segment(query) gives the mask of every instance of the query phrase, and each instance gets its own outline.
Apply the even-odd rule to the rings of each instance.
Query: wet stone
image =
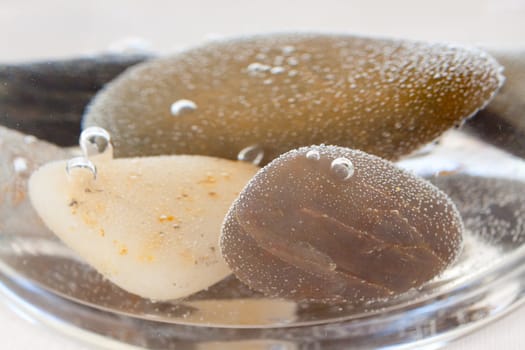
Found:
[[[484,240],[493,244],[505,246],[515,246],[525,242],[525,182],[518,180],[499,178],[485,178],[459,174],[457,175],[435,177],[431,179],[434,184],[450,196],[456,205],[464,221],[465,229],[470,231],[479,236]]]
[[[64,159],[69,156],[68,152],[52,144],[39,140],[32,136],[23,134],[0,126],[0,233],[7,235],[24,234],[45,234],[49,232],[33,209],[29,200],[27,187],[27,183],[31,173],[41,165],[52,160]]]
[[[332,146],[313,146],[291,151],[281,156],[259,171],[241,193],[230,209],[223,225],[220,245],[223,256],[236,276],[250,287],[267,295],[293,299],[329,302],[348,301],[358,303],[392,296],[420,286],[443,271],[458,256],[462,243],[462,221],[454,205],[447,196],[427,181],[396,168],[392,163],[363,152]],[[332,165],[336,159],[346,159],[354,166],[351,176],[343,178],[333,172]],[[312,151],[320,156],[312,157]]]
[[[22,132],[32,134],[44,140],[63,146],[70,146],[77,144],[81,118],[86,106],[97,91],[131,65],[144,61],[149,56],[137,55],[103,55],[91,57],[13,64],[0,65],[0,124]]]
[[[213,285],[231,273],[219,252],[218,241],[224,216],[238,193],[258,168],[251,164],[209,157],[177,155],[171,156],[111,159],[105,156],[104,149],[99,149],[100,154],[45,164],[33,173],[29,182],[29,195],[34,208],[48,228],[80,257],[105,277],[126,291],[152,300],[169,300],[185,297]],[[96,133],[88,133],[81,141],[90,139]]]
[[[465,124],[465,130],[513,154],[525,158],[525,119],[523,115],[525,108],[525,49],[515,49],[513,50],[490,50],[491,54],[503,65],[506,78],[505,83],[496,96],[486,108],[482,110]]]
[[[146,62],[130,69],[116,79],[97,95],[89,107],[83,122],[84,127],[96,125],[107,129],[113,137],[116,157],[170,154],[200,154],[235,159],[239,151],[254,144],[261,146],[265,152],[264,165],[285,151],[306,145],[326,143],[356,148],[389,159],[396,159],[433,140],[443,132],[474,113],[488,102],[502,83],[501,67],[492,57],[476,49],[440,44],[358,37],[346,35],[296,34],[278,34],[215,42],[180,53],[174,56]],[[190,99],[199,108],[180,118],[173,117],[169,106],[181,99]]]

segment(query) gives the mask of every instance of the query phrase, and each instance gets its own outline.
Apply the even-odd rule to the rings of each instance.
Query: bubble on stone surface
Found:
[[[306,158],[312,160],[319,160],[320,158],[320,154],[318,150],[312,149],[313,150],[309,150],[306,154]]]
[[[25,158],[21,157],[16,157],[13,161],[13,167],[15,172],[18,173],[22,173],[27,171],[28,170],[28,166],[27,161]]]
[[[283,297],[298,300],[329,302],[345,301],[358,303],[391,297],[420,286],[440,273],[455,260],[461,250],[463,227],[459,213],[447,195],[425,180],[395,167],[392,163],[363,152],[334,146],[311,146],[287,152],[260,170],[250,181],[229,210],[223,225],[220,243],[222,254],[236,276],[250,287],[269,296]],[[341,158],[350,160],[358,170],[346,182],[333,177],[331,169],[333,161]],[[312,150],[319,152],[319,160],[313,162],[305,156]]]
[[[279,66],[274,66],[276,67],[272,67],[270,71],[273,74],[281,74],[285,72],[285,69],[283,67]]]
[[[197,109],[197,105],[193,101],[185,99],[180,99],[171,104],[170,110],[172,115],[175,116],[182,116],[195,111]]]
[[[240,151],[237,156],[237,160],[250,163],[255,165],[259,165],[262,161],[264,158],[264,150],[261,146],[257,145],[253,145],[245,148]]]
[[[343,181],[348,179],[353,176],[355,170],[353,163],[349,159],[342,157],[333,160],[330,166],[332,172],[336,178]]]
[[[99,127],[89,127],[82,131],[79,140],[79,145],[85,157],[89,158],[89,157],[102,155],[108,158],[113,158],[113,148],[111,144],[111,137],[109,133],[104,129]]]
[[[65,169],[66,169],[66,173],[70,176],[74,176],[74,173],[76,170],[89,171],[92,175],[95,180],[97,176],[97,169],[93,162],[92,162],[88,159],[85,157],[75,157],[67,161]]]
[[[286,61],[288,65],[293,66],[294,66],[298,65],[299,61],[294,57],[289,57]]]
[[[37,140],[38,139],[34,136],[30,135],[25,135],[23,139],[24,143],[29,144],[35,143]]]
[[[525,242],[525,185],[524,181],[501,178],[486,178],[462,174],[453,174],[455,175],[440,176],[429,178],[435,185],[450,196],[456,205],[463,219],[466,229],[480,236],[484,241],[501,246],[514,246]]]
[[[271,66],[259,63],[260,62],[253,62],[255,63],[250,63],[247,67],[247,71],[251,74],[255,74],[268,71],[271,69]]]
[[[463,119],[471,115],[488,102],[502,84],[501,66],[489,55],[481,56],[478,49],[442,44],[324,34],[279,34],[257,36],[211,43],[165,58],[156,59],[134,66],[106,86],[90,104],[83,123],[84,127],[96,125],[105,128],[111,133],[117,157],[169,154],[201,154],[236,160],[237,151],[250,144],[259,144],[266,150],[265,161],[269,162],[280,154],[300,146],[325,142],[358,149],[389,159],[396,159],[431,141]],[[174,120],[166,106],[188,96],[199,106],[199,111]],[[286,73],[272,75],[269,70],[277,66],[285,67]],[[281,49],[286,46],[294,46],[295,52],[286,56]],[[203,131],[197,135],[190,131],[191,125],[200,125]],[[438,73],[451,79],[433,79]],[[158,130],[164,131],[163,137],[157,137]],[[310,57],[306,63],[301,57]],[[385,139],[384,132],[391,133]]]
[[[293,46],[289,45],[282,47],[282,53],[286,55],[292,54],[295,50],[295,48]]]

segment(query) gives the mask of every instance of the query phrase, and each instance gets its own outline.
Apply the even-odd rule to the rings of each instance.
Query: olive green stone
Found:
[[[443,132],[474,113],[491,99],[502,83],[501,67],[491,56],[477,49],[441,44],[360,37],[347,35],[301,34],[277,34],[250,37],[208,44],[165,58],[149,61],[130,68],[103,89],[92,102],[85,115],[84,126],[98,125],[111,132],[117,157],[167,154],[200,154],[235,159],[240,150],[256,144],[265,150],[263,164],[291,149],[312,144],[329,143],[358,149],[390,159],[395,159],[436,138]]]

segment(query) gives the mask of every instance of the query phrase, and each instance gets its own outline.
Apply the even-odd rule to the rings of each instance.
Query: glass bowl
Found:
[[[24,217],[11,218],[20,225],[6,231],[0,222],[0,291],[10,303],[37,320],[98,346],[114,348],[201,349],[286,349],[395,348],[437,348],[511,311],[523,302],[525,291],[525,157],[523,132],[501,120],[480,118],[460,129],[448,132],[438,142],[401,161],[397,164],[428,179],[450,195],[458,207],[465,223],[465,246],[458,260],[439,277],[394,299],[358,304],[347,303],[327,304],[268,298],[249,289],[232,276],[205,290],[184,299],[171,302],[153,302],[125,292],[102,277],[48,231],[32,231],[23,223]],[[197,5],[171,3],[151,9],[121,1],[105,6],[100,0],[89,3],[76,2],[62,9],[59,1],[50,1],[44,9],[36,6],[27,11],[36,16],[39,10],[55,19],[44,31],[49,37],[46,47],[24,32],[27,20],[16,22],[18,6],[12,5],[14,15],[3,22],[12,28],[1,33],[27,44],[17,46],[0,58],[5,64],[0,70],[5,86],[16,84],[26,87],[24,99],[14,107],[0,98],[0,124],[37,136],[63,146],[70,146],[77,141],[81,111],[93,94],[126,67],[154,55],[168,53],[190,44],[217,37],[216,32],[231,35],[299,28],[322,31],[330,30],[423,39],[480,42],[484,45],[499,43],[509,47],[525,45],[519,26],[523,17],[508,2],[461,5],[448,1],[456,7],[457,16],[443,15],[451,21],[444,29],[440,12],[444,5],[436,3],[427,8],[415,1],[401,4],[380,3],[379,9],[363,1],[345,5],[336,1],[305,3],[300,6],[270,0],[263,6],[208,2]],[[52,92],[45,101],[38,98],[62,78],[64,92],[82,85],[84,91],[73,99],[55,99]],[[87,31],[78,30],[77,39],[64,34],[77,18]],[[156,24],[157,20],[168,23],[174,18],[181,21],[175,34]],[[93,64],[105,64],[104,75],[92,75]],[[33,104],[47,109],[47,114],[31,114]],[[125,7],[130,19],[111,17]],[[495,17],[500,27],[495,31],[485,25]],[[87,53],[82,58],[62,61],[54,59]],[[79,83],[75,74],[92,79],[84,86]],[[20,74],[3,75],[6,65]],[[101,56],[91,54],[104,46],[109,48]],[[132,37],[137,30],[146,37],[146,41]],[[107,31],[100,31],[98,23],[106,24]],[[0,140],[0,158],[6,149]],[[52,12],[56,5],[64,12]],[[136,27],[136,22],[143,18],[145,22]],[[31,79],[40,78],[41,85]],[[25,180],[29,174],[21,172]]]
[[[250,290],[232,276],[203,291],[182,300],[170,302],[153,302],[125,292],[105,279],[81,260],[49,232],[1,233],[0,267],[3,293],[25,310],[52,324],[68,324],[76,335],[77,328],[108,337],[130,345],[159,349],[167,349],[193,346],[204,349],[212,349],[222,344],[268,348],[335,348],[350,344],[356,347],[434,347],[475,329],[511,310],[523,301],[525,278],[525,234],[523,216],[525,209],[525,162],[478,139],[459,131],[451,131],[442,138],[440,143],[397,164],[426,177],[451,195],[462,215],[466,226],[464,248],[457,262],[441,275],[417,290],[412,290],[394,299],[358,305],[350,303],[330,304],[297,302],[281,299],[271,299]]]

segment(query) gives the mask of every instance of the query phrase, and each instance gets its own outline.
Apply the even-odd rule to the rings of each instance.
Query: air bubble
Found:
[[[275,66],[279,66],[283,64],[284,63],[284,59],[286,59],[282,56],[276,56],[274,59],[273,63]]]
[[[311,54],[307,53],[305,53],[301,55],[301,59],[304,61],[309,61],[311,58]]]
[[[287,59],[287,63],[291,66],[295,66],[299,63],[297,59],[294,57],[290,57]]]
[[[258,62],[255,62],[248,65],[247,70],[250,74],[255,74],[257,73],[269,71],[271,68],[270,66],[263,64],[262,64]]]
[[[188,113],[195,111],[197,109],[197,105],[193,101],[185,99],[181,99],[174,102],[171,106],[170,111],[173,116],[181,116]]]
[[[195,125],[193,125],[189,128],[193,131],[197,133],[201,133],[202,131],[202,130],[199,126]]]
[[[276,67],[271,68],[270,72],[273,74],[281,74],[286,70],[283,67],[279,66],[274,66]]]
[[[285,46],[282,49],[283,54],[288,55],[294,52],[295,50],[295,48],[293,46],[289,45]]]
[[[331,166],[331,171],[334,176],[340,180],[346,180],[353,176],[354,172],[354,166],[352,162],[348,159],[343,157],[339,157],[332,161]]]
[[[113,154],[113,148],[111,144],[111,137],[109,133],[104,129],[99,127],[88,127],[81,133],[79,143],[81,149],[83,153],[84,157],[88,158],[92,156],[100,155],[104,155],[108,157],[108,158],[112,158]]]
[[[85,170],[89,170],[92,174],[93,175],[93,179],[96,179],[97,174],[97,170],[95,165],[88,159],[84,157],[77,157],[70,159],[67,163],[66,167],[66,171],[69,176],[71,176],[71,172],[75,169]]]
[[[238,154],[237,159],[240,161],[251,163],[255,165],[260,165],[264,157],[264,151],[262,147],[258,145],[252,145],[241,150]]]
[[[311,150],[306,153],[306,158],[312,160],[318,160],[320,159],[320,155],[319,151],[315,150]]]
[[[21,157],[16,157],[13,161],[13,167],[16,173],[22,173],[27,171],[28,170],[28,166],[27,161],[25,158]]]
[[[36,142],[37,140],[38,139],[34,136],[30,135],[25,135],[27,136],[24,136],[23,140],[25,144],[32,144]]]

